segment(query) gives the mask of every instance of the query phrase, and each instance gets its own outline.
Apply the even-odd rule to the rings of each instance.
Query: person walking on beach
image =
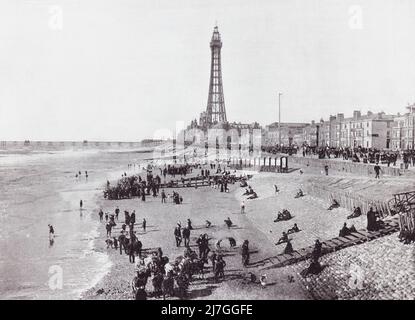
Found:
[[[192,230],[193,229],[191,220],[189,219],[187,219],[187,226],[189,230]]]
[[[106,223],[106,225],[107,237],[109,238],[111,237],[111,233],[112,225],[110,223]]]
[[[244,214],[245,212],[245,203],[246,202],[242,201],[241,206],[241,214]]]
[[[54,229],[52,225],[48,224],[49,230],[49,247],[52,247],[54,243]]]
[[[181,234],[181,228],[179,224],[175,227],[174,234],[176,242],[176,246],[178,247],[180,246],[182,241]]]
[[[328,165],[325,165],[324,168],[326,177],[327,175],[328,177],[328,173],[329,169]]]
[[[99,218],[101,223],[103,220],[103,216],[104,214],[101,208],[99,212]]]
[[[380,167],[377,162],[375,166],[374,165],[375,175],[375,179],[379,179],[381,177],[379,176],[381,169]]]
[[[105,219],[107,223],[108,221],[109,215],[107,211],[105,214]]]
[[[227,226],[229,230],[230,228],[233,224],[230,218],[229,217],[225,220],[224,221]]]
[[[275,190],[275,194],[278,194],[279,190],[278,191],[278,187],[275,183],[274,185]]]
[[[162,198],[161,202],[164,203],[166,203],[166,198],[167,198],[165,193],[164,188],[161,193],[161,198]]]
[[[115,210],[115,217],[118,222],[118,218],[120,210],[118,206],[117,206]]]
[[[143,231],[146,232],[146,220],[147,219],[143,218],[142,225]]]
[[[82,198],[80,201],[80,208],[82,211],[83,203]]]
[[[247,240],[245,240],[242,246],[242,263],[245,268],[248,264],[249,266],[249,260],[250,256],[249,249],[249,241]]]
[[[49,237],[54,236],[54,229],[52,225],[48,224],[49,230]]]
[[[223,259],[222,255],[218,255],[215,267],[215,273],[214,277],[216,282],[219,278],[223,278],[224,276],[224,269],[226,266],[226,264],[224,260]]]
[[[185,247],[188,247],[190,243],[190,229],[189,227],[185,227],[182,232],[183,240],[184,238],[184,243]]]

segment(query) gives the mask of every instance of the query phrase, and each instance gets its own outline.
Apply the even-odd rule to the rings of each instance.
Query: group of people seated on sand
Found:
[[[340,206],[339,202],[335,199],[332,199],[332,203],[327,210],[332,210],[336,208],[339,208]]]
[[[240,187],[244,188],[248,186],[248,184],[246,180],[247,179],[241,179],[240,183]]]
[[[292,218],[291,212],[286,209],[283,209],[281,213],[281,211],[278,212],[277,217],[274,221],[275,222],[289,220]]]
[[[298,227],[296,223],[293,224],[295,225],[291,228],[286,231],[288,232],[283,232],[282,235],[282,237],[274,244],[277,245],[284,243],[287,243],[285,250],[284,248],[284,253],[289,253],[293,252],[293,249],[289,238],[288,237],[289,234],[296,233],[300,231],[301,231]]]
[[[357,218],[358,217],[362,215],[361,209],[358,205],[358,207],[354,207],[353,212],[352,214],[347,217],[347,219]]]
[[[357,232],[357,231],[354,225],[352,224],[350,228],[347,227],[347,223],[344,223],[344,224],[341,230],[340,228],[339,235],[339,237],[344,237],[350,235],[352,233]]]
[[[247,200],[254,199],[258,198],[258,197],[257,193],[253,190],[251,186],[248,185],[248,188],[244,191],[246,192],[242,194],[244,195],[248,195]]]
[[[303,189],[298,189],[300,190],[296,193],[295,198],[299,198],[304,196],[304,194],[302,190]]]
[[[233,223],[229,217],[225,220],[224,221],[225,223],[228,228],[229,230],[232,225],[233,227]]]
[[[180,194],[178,193],[174,191],[173,190],[172,199],[173,197],[173,202],[176,204],[182,204],[183,200],[182,196],[178,195]]]

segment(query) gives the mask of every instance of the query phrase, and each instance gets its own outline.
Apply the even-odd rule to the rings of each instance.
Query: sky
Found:
[[[228,121],[246,123],[259,122],[262,126],[279,120],[277,92],[281,92],[281,121],[308,122],[340,113],[350,116],[354,110],[392,113],[405,112],[406,104],[415,102],[415,0],[290,0],[235,1],[176,0],[0,0],[0,140],[88,140],[133,141],[156,137],[160,132],[174,129],[177,121],[189,122],[206,109],[210,67],[210,39],[216,22],[222,37],[222,68],[225,103]]]

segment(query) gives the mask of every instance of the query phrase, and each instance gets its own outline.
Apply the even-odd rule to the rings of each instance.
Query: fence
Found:
[[[400,229],[403,230],[406,228],[412,235],[415,233],[415,211],[410,211],[412,212],[408,212],[400,214],[399,215],[399,221]]]
[[[229,161],[229,166],[234,169],[240,170],[243,169],[247,169],[255,171],[268,172],[288,172],[288,157],[263,157],[239,158],[231,158]]]
[[[387,216],[391,214],[388,203],[389,199],[381,200],[376,200],[368,198],[351,191],[341,190],[334,190],[327,186],[315,183],[311,183],[306,186],[306,192],[313,196],[330,202],[334,199],[341,205],[339,206],[346,208],[351,211],[356,207],[361,207],[362,213],[366,213],[372,207],[376,211],[383,217]]]

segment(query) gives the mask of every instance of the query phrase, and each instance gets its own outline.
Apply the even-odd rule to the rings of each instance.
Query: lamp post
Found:
[[[278,127],[279,135],[279,146],[281,149],[281,98],[280,100],[282,93],[278,93],[278,97],[279,113]]]

